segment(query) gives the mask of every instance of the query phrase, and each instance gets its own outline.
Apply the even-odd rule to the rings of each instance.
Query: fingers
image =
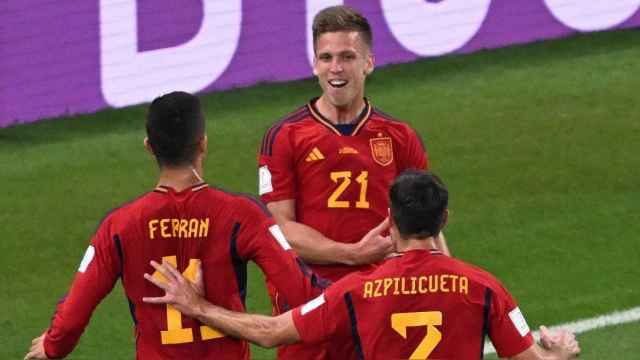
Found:
[[[43,336],[45,335],[40,335],[42,336],[33,339],[31,343],[31,346],[28,353],[26,354],[24,358],[25,360],[30,359],[46,359],[46,355],[44,354],[43,341]]]
[[[142,300],[143,302],[153,304],[168,304],[170,303],[170,299],[166,296],[162,296],[164,297],[143,297]]]
[[[174,268],[166,262],[164,260],[161,265],[155,261],[151,260],[153,261],[150,261],[150,265],[164,277],[167,281],[172,282],[170,281],[175,281],[175,274],[170,270]]]
[[[144,278],[152,283],[166,292],[169,288],[169,286],[167,282],[161,281],[146,273],[144,274]]]
[[[377,225],[375,229],[380,229],[378,230],[382,231],[386,229],[389,228],[390,221],[388,215],[381,223]]]
[[[540,333],[541,337],[549,337],[550,335],[550,333],[547,327],[543,325],[538,329],[540,329]]]
[[[173,279],[179,282],[185,281],[184,280],[184,278],[180,272],[173,266],[164,260],[161,266],[165,269],[165,270],[171,274]]]
[[[41,341],[42,337],[42,336],[38,337],[37,337],[33,339],[31,343],[32,347]]]

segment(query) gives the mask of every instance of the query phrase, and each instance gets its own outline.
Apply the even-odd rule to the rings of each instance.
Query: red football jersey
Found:
[[[344,135],[315,109],[315,99],[268,129],[263,139],[259,160],[260,195],[264,203],[295,198],[297,221],[309,226],[335,241],[354,244],[388,215],[388,190],[395,177],[408,168],[427,169],[427,159],[425,149],[417,133],[405,123],[395,120],[372,107],[365,98],[366,105],[350,135]],[[321,276],[334,281],[358,268],[337,265],[321,266],[309,264],[311,268]]]
[[[303,342],[311,344],[331,340],[331,351],[338,355],[334,358],[373,359],[482,359],[485,334],[489,335],[500,357],[511,357],[529,348],[534,342],[525,319],[508,291],[490,274],[478,268],[443,255],[439,250],[412,250],[386,261],[376,269],[351,275],[334,284],[321,296],[293,310],[293,320]]]
[[[145,272],[164,278],[149,265],[150,260],[170,262],[190,280],[195,279],[198,259],[202,264],[206,298],[211,302],[234,311],[245,311],[247,260],[255,261],[288,301],[301,304],[317,292],[303,263],[298,262],[281,232],[261,203],[249,197],[229,194],[202,184],[177,192],[168,187],[161,187],[112,212],[102,221],[81,263],[68,295],[58,306],[44,343],[47,355],[52,358],[63,357],[72,351],[87,324],[94,309],[104,296],[108,295],[118,278],[122,280],[135,326],[137,359],[246,359],[250,356],[247,343],[226,336],[190,318],[185,317],[172,307],[142,303],[142,297],[161,296],[165,293],[142,277]]]

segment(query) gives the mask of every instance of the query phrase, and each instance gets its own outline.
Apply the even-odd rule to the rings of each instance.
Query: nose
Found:
[[[332,61],[331,63],[330,70],[333,73],[338,73],[343,71],[343,67],[341,62],[339,58],[338,60],[338,57],[335,57]]]

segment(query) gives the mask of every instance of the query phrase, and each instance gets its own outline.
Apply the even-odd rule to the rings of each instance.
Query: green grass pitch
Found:
[[[376,69],[368,85],[368,95],[376,107],[412,123],[425,139],[433,168],[450,187],[452,215],[446,232],[453,255],[484,267],[498,276],[514,294],[533,329],[542,324],[556,324],[640,305],[640,237],[640,32],[635,30],[579,36],[575,38]],[[0,295],[0,359],[22,359],[31,342],[48,325],[56,300],[65,293],[97,223],[108,210],[155,186],[156,165],[142,147],[144,107],[132,107],[0,130],[0,230],[1,290]],[[265,85],[203,96],[207,116],[210,149],[205,176],[209,183],[237,191],[256,193],[256,154],[263,133],[273,122],[320,92],[315,82],[310,80],[283,84]],[[119,284],[99,307],[71,359],[119,359],[134,358],[132,322]],[[580,338],[586,359],[638,359],[640,326],[636,323],[585,333]],[[248,301],[249,309],[267,314],[270,310],[260,274],[252,266]],[[273,358],[275,352],[254,348],[254,358]]]

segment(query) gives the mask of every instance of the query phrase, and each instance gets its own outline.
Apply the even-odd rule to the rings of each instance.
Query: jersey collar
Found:
[[[333,123],[319,112],[315,105],[319,98],[317,97],[311,100],[307,105],[310,112],[314,119],[322,124],[330,130],[338,135],[343,136]],[[353,130],[348,136],[355,136],[368,120],[371,114],[372,109],[370,104],[367,98],[364,98],[365,106],[361,113],[358,116],[353,124],[357,124]]]
[[[195,192],[205,188],[209,186],[208,185],[207,183],[201,182],[203,183],[196,184],[183,190],[179,192],[175,191],[176,190],[169,186],[161,185],[157,186],[154,190],[155,192],[166,193],[184,193],[188,191]]]

